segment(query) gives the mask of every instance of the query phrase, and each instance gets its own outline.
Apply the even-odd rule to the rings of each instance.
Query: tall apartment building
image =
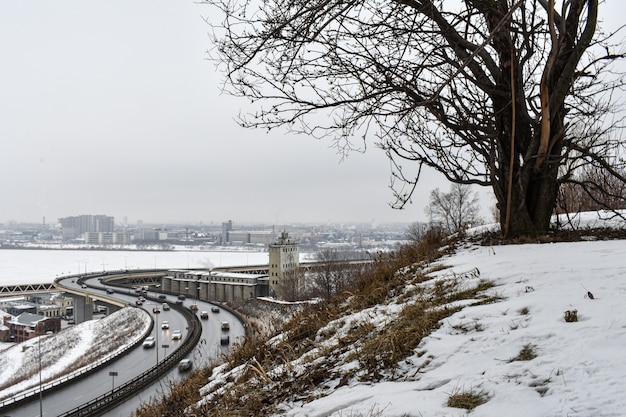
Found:
[[[277,243],[269,244],[269,285],[271,294],[277,294],[279,290],[281,280],[287,272],[299,269],[299,250],[298,245],[290,240],[288,233],[283,231],[279,237]]]
[[[114,230],[114,217],[102,215],[80,215],[58,219],[62,227],[62,234],[63,240],[75,239],[76,238],[83,237],[85,233],[94,232],[112,233]]]

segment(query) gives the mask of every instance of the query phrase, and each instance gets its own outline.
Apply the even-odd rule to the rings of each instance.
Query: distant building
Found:
[[[130,238],[126,232],[86,232],[84,235],[84,239],[85,243],[90,244],[96,245],[109,244],[117,244],[124,245],[130,243]]]
[[[187,298],[221,302],[244,301],[268,295],[267,275],[218,271],[205,271],[171,270],[162,280],[162,290],[167,293],[173,293],[187,296]]]
[[[222,223],[222,227],[221,244],[242,245],[263,245],[267,246],[274,242],[276,238],[274,230],[234,230],[232,219],[227,222]]]
[[[63,240],[69,240],[83,237],[85,233],[94,232],[112,233],[114,230],[114,217],[102,215],[80,215],[78,216],[74,216],[62,218],[59,219],[59,223],[61,224]]]
[[[290,240],[287,232],[282,232],[276,243],[269,245],[269,283],[271,294],[278,294],[281,282],[287,273],[299,270],[299,250],[298,245]]]

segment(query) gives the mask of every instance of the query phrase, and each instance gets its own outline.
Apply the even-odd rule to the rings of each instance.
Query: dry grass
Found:
[[[564,320],[567,322],[578,322],[578,314],[577,310],[568,310],[564,312]]]
[[[419,272],[426,265],[441,255],[442,240],[440,235],[431,235],[419,244],[400,248],[393,253],[379,255],[369,270],[357,272],[352,288],[339,297],[308,306],[299,311],[271,336],[267,334],[247,339],[230,351],[216,375],[211,375],[209,371],[185,382],[183,387],[172,387],[172,394],[155,404],[145,406],[134,415],[138,417],[177,416],[176,411],[187,405],[198,415],[219,417],[266,415],[279,411],[278,405],[287,401],[300,401],[307,402],[325,395],[334,389],[355,379],[368,381],[377,380],[393,374],[403,360],[414,354],[417,346],[423,338],[439,327],[442,320],[463,307],[454,305],[455,301],[471,299],[476,303],[492,302],[493,297],[482,297],[482,293],[493,286],[490,282],[472,279],[473,286],[465,277],[432,283],[430,277]],[[381,326],[379,322],[387,317],[378,309],[392,302],[397,304],[401,300],[402,309]],[[200,405],[193,405],[199,397],[198,391],[203,383],[203,399]],[[352,371],[338,371],[348,368]]]
[[[526,344],[521,350],[517,356],[513,358],[511,358],[509,362],[520,361],[529,361],[537,357],[536,351],[534,346],[530,344]]]
[[[448,407],[459,408],[468,410],[472,410],[480,405],[485,404],[488,400],[488,396],[485,392],[481,391],[476,391],[471,389],[466,391],[456,390],[449,396],[447,404]]]

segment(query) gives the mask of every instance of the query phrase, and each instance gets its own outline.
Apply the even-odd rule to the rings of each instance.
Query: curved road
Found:
[[[152,307],[165,301],[171,304],[175,302],[175,296],[168,295],[166,300],[159,300],[159,303],[147,300],[142,307],[148,311],[156,321],[151,335],[156,337],[158,341],[155,348],[145,349],[140,345],[115,361],[80,379],[78,383],[69,385],[57,391],[43,393],[43,415],[53,417],[73,409],[111,390],[113,383],[117,386],[146,371],[156,364],[157,356],[159,361],[163,360],[166,354],[171,354],[182,342],[171,338],[171,334],[177,329],[183,332],[183,341],[187,334],[185,321],[182,315],[174,310],[162,311],[158,315],[152,312]],[[230,338],[231,344],[236,338],[245,335],[244,327],[233,314],[221,308],[219,313],[211,312],[212,304],[200,301],[198,304],[201,310],[209,311],[209,320],[202,320],[202,340],[188,356],[196,367],[205,365],[217,357],[227,348],[220,345],[220,339],[222,334],[221,323],[227,320],[230,324]],[[106,414],[106,416],[129,416],[141,404],[162,396],[167,392],[168,381],[177,381],[186,375],[174,368],[159,381],[137,395]],[[36,417],[40,415],[38,396],[34,400],[1,414],[13,417]],[[109,295],[135,304],[137,296],[115,293]],[[170,322],[170,330],[161,330],[161,324],[164,319]],[[88,284],[102,285],[96,277],[88,280]],[[86,289],[92,294],[105,294],[104,290]],[[118,375],[113,378],[108,373],[117,371]],[[187,299],[184,304],[188,306],[194,301]],[[156,294],[151,292],[150,296],[156,298]],[[165,349],[161,346],[165,344],[170,346]]]

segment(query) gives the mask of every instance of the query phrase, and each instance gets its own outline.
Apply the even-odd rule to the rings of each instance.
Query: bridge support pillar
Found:
[[[94,307],[92,299],[79,296],[73,296],[74,306],[74,320],[76,324],[84,322],[93,319],[93,311]]]

